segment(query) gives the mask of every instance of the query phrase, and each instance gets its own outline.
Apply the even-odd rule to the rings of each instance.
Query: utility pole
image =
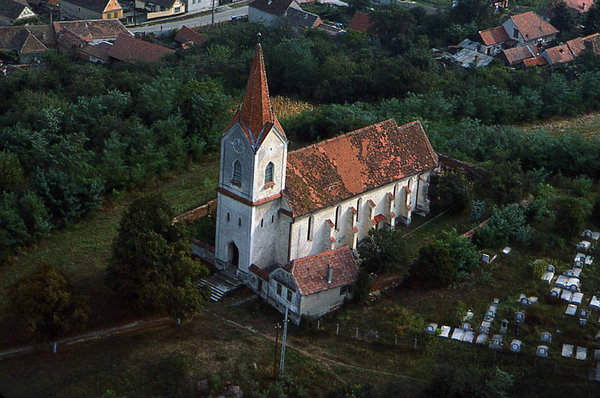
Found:
[[[275,352],[273,370],[274,381],[275,380],[277,379],[277,360],[278,346],[278,342],[280,325],[278,324],[277,323],[275,327],[276,331]]]
[[[286,307],[283,332],[282,339],[282,349],[280,363],[280,367],[279,371],[280,375],[283,375],[284,371],[285,357],[285,352],[287,333],[288,317],[288,313],[289,309],[290,308]]]
[[[215,0],[212,0],[212,25],[214,28],[215,20]]]

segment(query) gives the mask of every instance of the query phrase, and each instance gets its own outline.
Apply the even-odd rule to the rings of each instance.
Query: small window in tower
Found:
[[[264,219],[261,219],[261,229],[263,227]]]
[[[274,221],[274,215],[272,215],[271,219],[271,223],[275,222]]]
[[[242,227],[241,226],[241,218],[238,218],[238,226]]]
[[[336,209],[335,216],[335,221],[334,225],[336,230],[339,230],[339,219],[341,211],[341,207],[339,205]]]
[[[242,175],[242,168],[241,164],[239,160],[236,160],[233,165],[233,173],[231,183],[236,186],[241,187]]]
[[[230,214],[228,211],[227,215],[226,219],[227,217],[227,222],[231,221],[230,220]]]
[[[307,241],[311,241],[313,237],[313,225],[314,219],[312,215],[311,215],[308,220],[307,235]]]
[[[270,161],[265,170],[265,185],[272,184],[273,182],[274,164],[271,162]]]

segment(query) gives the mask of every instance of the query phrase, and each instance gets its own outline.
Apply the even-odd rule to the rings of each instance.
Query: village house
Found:
[[[532,49],[535,46],[541,46],[555,39],[558,30],[534,12],[528,12],[515,15],[506,20],[502,25],[478,32],[482,43],[480,51],[485,54],[491,56],[495,56],[515,46],[528,46]]]
[[[32,10],[26,0],[0,0],[0,26],[4,25],[5,26],[10,25],[38,17]]]
[[[160,45],[136,38],[128,34],[119,34],[115,42],[108,49],[108,57],[112,60],[129,63],[142,62],[156,62],[168,55],[174,54],[175,50]]]
[[[187,11],[190,12],[196,12],[211,9],[213,6],[213,1],[214,1],[214,6],[217,7],[219,6],[219,0],[192,0],[187,0],[186,7],[187,5]]]
[[[280,23],[283,23],[290,9],[294,9],[301,13],[305,13],[301,8],[299,3],[295,0],[255,0],[249,4],[248,17],[248,21],[251,23],[260,23],[267,26],[273,26]]]
[[[0,27],[0,51],[14,54],[14,60],[18,63],[25,64],[34,63],[40,60],[45,52],[48,51],[48,47],[26,26],[11,26],[9,27]],[[12,60],[4,59],[5,62]]]
[[[506,21],[502,25],[510,39],[517,41],[517,45],[536,44],[546,43],[555,39],[558,30],[535,13],[536,12],[528,12],[512,16]]]
[[[56,36],[57,48],[59,52],[65,53],[69,53],[79,58],[93,62],[107,63],[109,59],[108,55],[108,51],[117,38],[121,34],[132,36],[132,35],[119,20],[111,19],[101,19],[97,20],[73,21],[62,21],[53,23]]]
[[[581,55],[585,50],[589,50],[593,55],[600,55],[600,34],[596,33],[588,36],[576,38],[568,41],[564,44],[561,44],[544,50],[540,55],[533,58],[524,59],[523,64],[527,67],[541,66],[545,65],[556,66],[561,64],[570,62]]]
[[[288,153],[288,138],[271,108],[261,44],[256,48],[244,99],[221,139],[220,177],[217,192],[215,258],[216,266],[233,277],[242,280],[254,291],[281,311],[289,308],[291,320],[298,323],[302,315],[319,316],[338,306],[352,294],[352,285],[356,280],[358,270],[355,257],[358,244],[372,228],[385,229],[410,224],[413,213],[426,213],[430,209],[427,194],[430,176],[438,167],[438,159],[419,121],[399,126],[391,119]]]
[[[186,6],[182,0],[135,0],[135,8],[146,11],[146,16],[147,20],[183,14],[186,12]]]
[[[60,0],[60,5],[61,13],[75,19],[93,20],[96,19],[119,19],[123,17],[123,9],[117,0]]]
[[[200,46],[204,44],[207,40],[207,38],[195,31],[189,28],[184,25],[177,34],[174,40],[179,43],[184,49],[196,46]]]
[[[368,34],[369,29],[373,26],[373,22],[368,15],[360,11],[356,11],[352,18],[347,30],[353,30],[364,34]]]
[[[502,51],[502,57],[509,66],[517,66],[523,63],[525,59],[534,58],[539,55],[539,51],[537,46],[533,45],[525,45],[523,46],[510,48]]]

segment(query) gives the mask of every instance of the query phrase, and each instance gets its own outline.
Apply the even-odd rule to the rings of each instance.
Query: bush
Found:
[[[417,283],[423,286],[432,288],[437,287],[446,287],[453,283],[457,280],[457,271],[454,260],[449,249],[441,242],[437,240],[422,247],[419,252],[419,258],[412,268],[412,276]]]

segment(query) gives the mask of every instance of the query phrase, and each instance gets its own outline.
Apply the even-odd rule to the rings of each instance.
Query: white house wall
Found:
[[[281,192],[285,186],[285,178],[287,159],[287,140],[273,128],[261,144],[254,158],[255,177],[253,181],[252,200],[254,202],[270,197]],[[271,161],[274,165],[273,176],[273,181],[274,185],[270,187],[265,186],[265,171],[267,166]]]
[[[188,0],[187,5],[188,12],[193,12],[205,10],[210,9],[212,9],[213,4],[213,0]],[[215,7],[219,6],[219,0],[214,0],[215,6]]]
[[[342,304],[347,296],[345,295],[340,295],[341,286],[336,288],[324,291],[306,296],[302,296],[300,304],[300,314],[310,316],[317,317],[325,314],[335,307]],[[352,296],[348,295],[348,299]]]
[[[280,198],[261,205],[252,207],[253,217],[253,221],[250,232],[251,242],[249,264],[254,264],[260,268],[265,268],[275,263],[276,257],[279,221],[280,216],[278,211],[280,207]]]
[[[252,209],[251,207],[218,192],[217,219],[215,253],[216,259],[225,262],[229,261],[229,243],[234,242],[239,251],[239,261],[240,271],[247,273],[247,269],[250,263],[250,235],[251,231]],[[227,219],[227,213],[229,213],[229,222]]]

